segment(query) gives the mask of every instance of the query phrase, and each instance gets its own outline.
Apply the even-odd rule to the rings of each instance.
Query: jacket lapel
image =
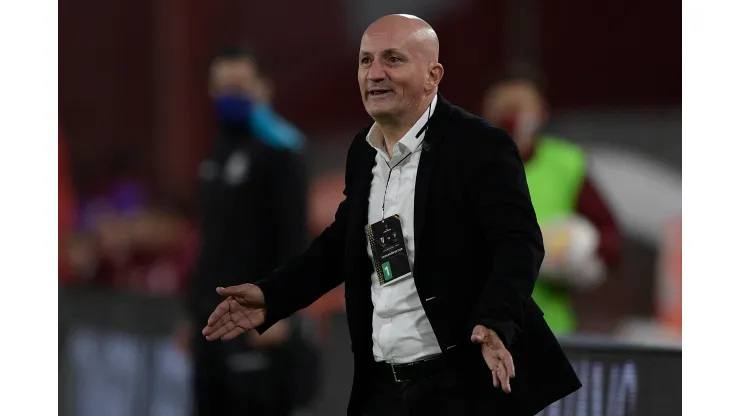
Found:
[[[418,252],[420,245],[418,242],[423,238],[423,234],[427,210],[426,208],[433,168],[440,152],[439,144],[444,137],[446,129],[444,118],[452,106],[439,95],[437,105],[431,119],[422,144],[422,153],[418,167],[415,187],[414,206],[414,231],[416,242],[417,251],[416,260],[414,266],[414,275],[418,261]]]
[[[372,172],[375,162],[376,150],[366,143],[360,143],[361,149],[357,154],[357,159],[350,162],[356,164],[353,168],[355,173],[352,184],[353,204],[350,208],[349,223],[347,240],[348,264],[356,265],[358,272],[353,274],[367,277],[366,281],[370,284],[370,276],[372,269],[372,263],[366,253],[366,243],[365,228],[367,224],[369,196],[372,179]],[[364,134],[358,139],[364,141]],[[363,273],[366,268],[368,273]]]

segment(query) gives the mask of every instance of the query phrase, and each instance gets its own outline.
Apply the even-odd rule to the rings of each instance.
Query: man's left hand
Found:
[[[481,325],[476,325],[471,336],[471,341],[480,344],[483,357],[488,367],[492,373],[494,387],[498,388],[500,386],[507,393],[511,393],[510,378],[515,377],[515,370],[512,356],[496,333],[492,330]]]

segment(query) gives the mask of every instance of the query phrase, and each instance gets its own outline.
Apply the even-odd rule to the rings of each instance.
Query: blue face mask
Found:
[[[242,125],[248,123],[253,109],[253,102],[249,97],[241,95],[223,95],[216,98],[215,103],[216,111],[219,118],[222,123],[228,125]]]

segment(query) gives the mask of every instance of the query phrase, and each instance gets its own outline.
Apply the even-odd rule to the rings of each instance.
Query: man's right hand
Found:
[[[209,318],[206,327],[201,331],[208,341],[212,341],[217,339],[230,340],[264,323],[266,314],[266,307],[263,293],[258,286],[251,284],[243,284],[225,288],[221,287],[217,288],[217,293],[227,298],[219,304]]]

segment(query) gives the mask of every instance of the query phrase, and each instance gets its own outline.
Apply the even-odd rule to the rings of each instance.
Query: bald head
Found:
[[[366,110],[379,123],[401,123],[415,121],[431,102],[443,75],[443,68],[439,61],[439,43],[436,33],[428,23],[416,16],[397,14],[382,17],[371,24],[364,33],[361,42],[359,54],[358,81]]]
[[[413,15],[399,14],[395,14],[382,17],[371,24],[366,30],[363,36],[363,41],[366,37],[377,38],[391,37],[399,43],[406,43],[413,53],[418,54],[429,62],[438,62],[439,56],[439,43],[437,35],[433,28],[425,21]]]

